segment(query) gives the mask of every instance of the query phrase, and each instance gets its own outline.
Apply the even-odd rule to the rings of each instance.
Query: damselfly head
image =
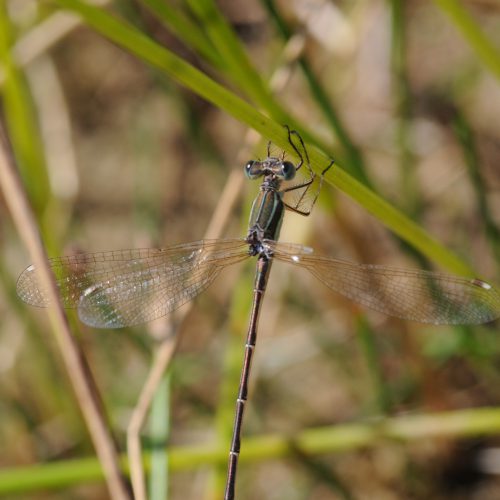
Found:
[[[245,166],[245,174],[249,179],[253,180],[263,176],[272,175],[282,180],[287,181],[291,180],[295,177],[296,171],[296,167],[292,162],[273,157],[269,157],[261,161],[252,160],[248,161]]]

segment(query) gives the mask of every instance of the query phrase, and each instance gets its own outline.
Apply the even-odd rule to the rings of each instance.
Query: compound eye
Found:
[[[256,179],[262,175],[262,170],[261,163],[254,160],[249,160],[251,161],[248,161],[244,168],[246,177],[249,179]]]
[[[287,181],[292,179],[294,178],[296,173],[296,169],[295,165],[291,162],[287,161],[283,161],[281,167],[281,175],[283,179]]]

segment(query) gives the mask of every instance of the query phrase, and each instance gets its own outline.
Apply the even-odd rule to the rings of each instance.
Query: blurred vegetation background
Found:
[[[269,102],[286,110],[349,173],[410,217],[483,277],[499,284],[500,238],[500,4],[493,0],[399,0],[189,1],[119,0],[99,3],[83,23],[62,15],[62,9],[78,10],[78,1],[7,0],[1,7],[2,116],[49,254],[169,245],[201,239],[230,172],[243,167],[237,161],[247,126],[96,32],[88,18],[108,11],[262,109],[243,71],[220,45],[232,33],[265,83],[278,68],[288,68],[291,76]],[[254,446],[251,461],[245,461],[245,441],[238,476],[237,499],[500,499],[500,340],[496,323],[479,327],[438,327],[408,323],[358,308],[300,271],[275,264],[264,304],[244,436],[297,435],[307,429],[355,423],[367,431],[401,416],[429,415],[428,425],[411,424],[399,437],[364,440],[310,455],[297,450],[272,459]],[[10,474],[0,475],[0,490],[9,498],[40,499],[107,499],[106,486],[92,475],[73,482],[56,475],[49,487],[29,487],[32,464],[65,463],[93,456],[93,450],[46,320],[46,313],[23,305],[15,295],[15,281],[29,261],[1,199],[0,305],[0,467]],[[225,272],[208,291],[201,295],[185,321],[168,383],[169,397],[160,412],[160,420],[170,418],[169,445],[183,447],[211,443],[226,451],[251,297],[253,262]],[[325,184],[319,203],[309,219],[288,213],[280,239],[314,246],[315,252],[355,261],[412,267],[433,267],[432,263],[399,239],[342,192]],[[124,432],[157,346],[154,324],[128,330],[96,331],[79,324],[72,315],[72,325],[98,383],[121,449],[125,449]],[[225,461],[199,458],[178,470],[173,462],[168,480],[171,499],[220,498],[220,484],[225,476]],[[258,185],[247,183],[223,236],[244,237],[250,202]],[[2,488],[17,467],[23,473],[14,489]],[[493,410],[487,424],[473,426],[483,407]],[[289,59],[294,43],[303,48],[300,59]],[[220,26],[202,17],[212,9],[217,13]],[[439,433],[432,426],[432,416],[443,412]],[[471,408],[463,427],[453,417]],[[264,156],[266,136],[254,156]],[[145,451],[155,444],[144,432]]]

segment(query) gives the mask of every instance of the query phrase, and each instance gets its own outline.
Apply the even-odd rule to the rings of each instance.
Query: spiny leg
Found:
[[[296,130],[291,130],[288,125],[285,125],[288,135],[288,140],[290,144],[296,153],[298,158],[299,158],[299,162],[296,166],[296,172],[303,166],[304,162],[304,158],[293,141],[291,136],[293,135],[297,137],[301,145],[305,155],[307,163],[308,169],[311,175],[314,176],[314,174],[310,166],[308,154],[303,141],[301,137]]]
[[[308,216],[311,212],[315,204],[322,186],[324,176],[329,169],[333,166],[335,160],[332,160],[326,168],[321,172],[318,186],[306,208],[299,208],[301,204],[303,204],[305,199],[317,176],[314,172],[311,167],[308,153],[304,143],[299,133],[285,125],[288,133],[288,138],[290,143],[300,160],[298,165],[296,167],[297,172],[301,166],[305,164],[309,173],[309,178],[303,182],[287,188],[283,189],[283,193],[295,191],[302,189],[303,190],[298,199],[294,200],[293,204],[285,202],[285,206],[290,210],[305,216]],[[302,154],[292,139],[292,135],[297,138],[304,153]]]

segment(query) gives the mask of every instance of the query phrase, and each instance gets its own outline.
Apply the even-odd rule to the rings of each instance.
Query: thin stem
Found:
[[[108,488],[113,499],[120,500],[130,499],[125,480],[121,474],[117,449],[114,442],[106,421],[104,409],[91,373],[70,330],[68,322],[61,304],[54,278],[48,263],[48,259],[32,212],[12,158],[7,151],[4,136],[0,144],[0,184],[5,200],[21,238],[28,249],[31,257],[40,274],[40,284],[46,291],[52,307],[48,309],[53,332],[88,428],[107,481]]]
[[[392,84],[397,120],[396,139],[399,150],[399,163],[402,197],[409,212],[417,217],[419,211],[418,192],[416,188],[418,184],[415,180],[415,159],[410,147],[411,137],[412,102],[411,95],[406,69],[406,40],[405,9],[406,3],[402,0],[390,0],[392,20],[391,61],[393,80]]]
[[[474,134],[465,116],[459,109],[454,109],[455,113],[453,117],[453,129],[462,149],[472,186],[475,192],[479,210],[486,232],[487,237],[491,247],[497,260],[500,261],[500,230],[493,217],[489,206],[486,194],[487,188],[480,172],[480,160],[478,157]]]

